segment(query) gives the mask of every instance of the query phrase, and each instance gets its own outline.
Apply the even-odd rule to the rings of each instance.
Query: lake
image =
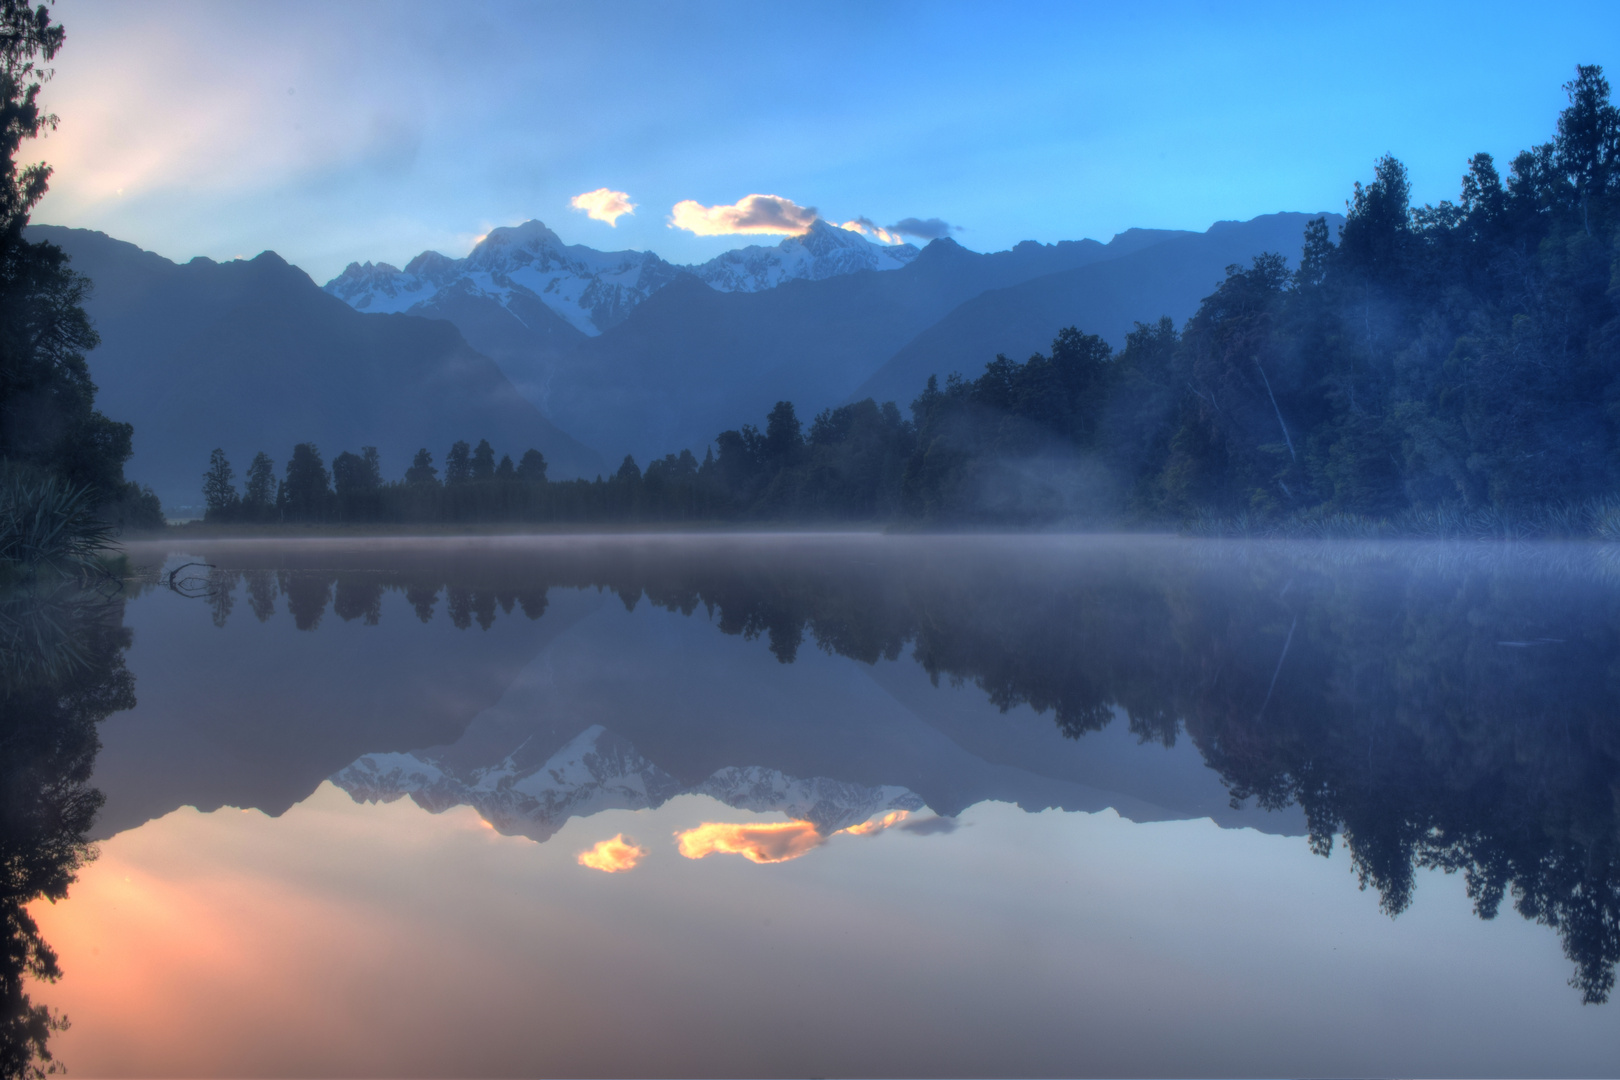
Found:
[[[62,973],[24,989],[71,1022],[48,1049],[77,1076],[1613,1075],[1620,1066],[1613,979],[1620,937],[1620,554],[1598,545],[1232,542],[1153,536],[688,535],[179,541],[130,545],[142,580],[48,612],[49,664],[11,646],[12,762],[11,856],[43,866],[10,905],[78,876],[57,903],[34,898],[26,910]],[[97,857],[78,866],[73,838],[94,840]]]

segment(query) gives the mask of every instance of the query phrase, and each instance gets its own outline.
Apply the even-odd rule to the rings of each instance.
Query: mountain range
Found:
[[[103,412],[136,425],[136,444],[127,475],[154,486],[167,505],[194,504],[210,450],[223,446],[239,470],[261,448],[281,463],[295,442],[314,441],[327,455],[377,445],[386,478],[398,478],[419,446],[441,459],[452,441],[485,439],[515,458],[531,445],[547,455],[553,478],[598,475],[629,453],[639,461],[688,448],[701,455],[719,431],[761,421],[777,400],[792,401],[805,421],[822,409],[868,396],[908,405],[931,375],[974,374],[999,352],[1022,359],[1071,324],[1120,345],[1135,321],[1188,317],[1232,265],[1269,250],[1297,259],[1308,214],[1283,213],[1216,225],[1206,232],[1133,229],[1102,242],[1023,243],[994,254],[973,252],[947,238],[916,248],[875,245],[856,233],[818,222],[805,236],[733,251],[698,266],[675,266],[648,252],[603,252],[563,242],[539,221],[491,231],[464,260],[424,251],[401,270],[384,263],[356,263],[322,287],[270,251],[250,260],[173,262],[96,232],[35,226],[28,235],[59,244],[96,286],[87,307],[104,343],[89,357]]]
[[[102,340],[89,358],[100,411],[134,425],[134,453],[125,474],[153,486],[168,507],[198,502],[202,476],[214,447],[224,448],[241,476],[254,453],[264,449],[281,465],[295,443],[313,440],[330,459],[341,451],[376,445],[389,472],[403,472],[417,448],[428,446],[438,458],[455,439],[487,437],[519,456],[529,445],[541,450],[563,475],[595,472],[601,457],[560,430],[516,390],[493,361],[471,348],[450,322],[393,315],[364,315],[320,290],[305,273],[269,251],[251,260],[218,263],[201,257],[180,265],[99,232],[31,225],[28,238],[56,243],[94,284],[86,308]]]
[[[360,311],[436,315],[454,294],[491,300],[526,325],[547,324],[536,303],[585,336],[595,336],[621,322],[635,306],[682,275],[688,275],[721,292],[759,292],[792,280],[818,280],[858,271],[898,269],[919,253],[913,245],[875,245],[858,233],[817,220],[804,236],[793,236],[772,247],[756,245],[729,251],[701,265],[674,266],[651,252],[603,252],[581,245],[567,245],[541,221],[531,220],[517,227],[499,227],[484,236],[465,259],[453,260],[433,250],[418,254],[402,271],[386,263],[353,263],[323,287]]]

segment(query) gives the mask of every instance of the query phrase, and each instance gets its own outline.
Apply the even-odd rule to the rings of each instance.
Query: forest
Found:
[[[374,450],[342,453],[327,467],[315,445],[299,444],[279,478],[268,455],[255,457],[240,495],[223,452],[216,453],[204,481],[209,520],[335,522],[863,521],[944,525],[1031,524],[1271,528],[1338,522],[1417,531],[1511,515],[1604,534],[1620,524],[1620,343],[1620,117],[1600,67],[1579,66],[1552,140],[1517,154],[1504,175],[1488,153],[1469,161],[1457,201],[1413,207],[1406,168],[1391,156],[1378,161],[1371,182],[1355,184],[1337,238],[1321,218],[1307,228],[1299,266],[1271,253],[1232,268],[1187,323],[1139,323],[1120,350],[1076,327],[1060,332],[1047,355],[993,358],[977,376],[928,381],[908,410],[867,400],[822,411],[806,427],[790,402],[778,402],[761,429],[749,424],[719,434],[701,462],[688,449],[641,466],[629,457],[608,478],[550,482],[538,451],[497,458],[487,441],[454,444],[439,467],[424,448],[401,479],[384,480]]]

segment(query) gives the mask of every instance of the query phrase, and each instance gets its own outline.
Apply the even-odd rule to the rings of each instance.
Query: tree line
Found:
[[[1472,157],[1457,201],[1413,207],[1405,166],[1385,156],[1369,184],[1356,183],[1336,239],[1324,218],[1308,224],[1298,266],[1273,253],[1234,267],[1185,324],[1139,322],[1118,352],[1097,336],[1066,328],[1048,351],[1020,362],[999,355],[975,378],[930,379],[904,417],[895,404],[868,400],[821,412],[805,430],[791,402],[778,402],[763,424],[722,432],[700,461],[687,449],[640,467],[628,456],[610,478],[549,483],[537,452],[497,463],[487,442],[452,447],[441,479],[424,449],[401,481],[383,483],[373,451],[341,454],[328,476],[313,445],[301,444],[274,484],[267,460],[254,459],[247,495],[236,501],[220,454],[207,476],[210,519],[329,521],[909,520],[935,524],[1067,522],[1181,524],[1212,516],[1276,522],[1339,515],[1381,520],[1437,509],[1523,508],[1610,498],[1620,491],[1620,266],[1620,120],[1600,67],[1581,66],[1552,140],[1516,155],[1505,178],[1488,153]]]

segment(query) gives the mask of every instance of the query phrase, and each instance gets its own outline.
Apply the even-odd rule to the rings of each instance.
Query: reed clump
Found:
[[[70,578],[105,577],[111,570],[110,552],[116,529],[97,515],[95,493],[88,487],[76,486],[44,472],[5,464],[0,467],[0,583],[45,575]]]

